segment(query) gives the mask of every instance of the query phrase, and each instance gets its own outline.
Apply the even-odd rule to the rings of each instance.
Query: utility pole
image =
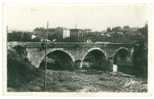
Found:
[[[44,41],[45,41],[45,60],[44,73],[44,90],[46,90],[46,86],[47,74],[47,48],[48,34],[48,26],[49,24],[47,20],[46,29],[46,37]]]
[[[47,51],[46,53],[47,47],[46,40],[44,41],[45,45],[44,48],[45,46],[45,58],[44,62],[45,60],[44,73],[44,91],[46,88],[46,73],[47,69],[46,71],[47,67],[47,55],[46,57]]]

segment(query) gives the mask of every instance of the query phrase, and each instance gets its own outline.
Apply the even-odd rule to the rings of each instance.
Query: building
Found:
[[[68,38],[70,38],[70,30],[66,28],[63,28],[63,39]]]
[[[80,29],[70,29],[70,40],[73,41],[83,41],[83,36],[84,38],[83,34],[84,36],[84,30]]]

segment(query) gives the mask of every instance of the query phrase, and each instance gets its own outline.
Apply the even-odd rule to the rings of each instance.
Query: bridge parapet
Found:
[[[131,47],[134,45],[131,43],[119,43],[105,42],[97,42],[93,43],[81,42],[47,42],[47,47],[51,48],[56,47],[70,47],[70,48],[74,47],[72,48],[76,47],[80,47],[85,46],[83,47],[88,46],[86,47],[91,46],[96,46],[94,45],[105,47],[113,47],[120,46],[127,47]],[[18,45],[21,46],[28,48],[41,48],[43,43],[41,42],[8,42],[8,46],[13,46],[11,47],[16,46]]]

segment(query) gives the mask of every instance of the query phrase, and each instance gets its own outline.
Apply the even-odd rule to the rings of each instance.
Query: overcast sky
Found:
[[[140,5],[126,5],[122,6],[114,5],[98,5],[100,6],[92,5],[94,6],[86,5],[82,6],[76,5],[55,5],[34,5],[25,6],[23,5],[18,6],[13,5],[9,5],[8,7],[7,5],[7,20],[8,28],[11,30],[26,30],[30,31],[34,29],[36,27],[45,27],[48,19],[49,23],[49,27],[55,27],[60,26],[68,28],[73,28],[76,26],[79,28],[89,28],[95,30],[103,30],[109,27],[119,26],[128,25],[135,27],[140,27],[144,25],[147,21],[147,11],[146,6]]]

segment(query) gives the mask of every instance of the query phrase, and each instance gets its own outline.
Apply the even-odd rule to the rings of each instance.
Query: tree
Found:
[[[106,31],[109,32],[111,32],[111,28],[109,26]]]
[[[134,47],[133,59],[134,67],[134,74],[141,77],[147,77],[147,65],[148,67],[147,60],[147,56],[148,58],[147,54],[147,50],[144,46],[144,41],[141,41],[137,42],[137,43]]]
[[[121,31],[122,30],[120,26],[115,26],[117,27],[112,28],[112,31],[117,32]]]
[[[148,40],[148,24],[144,24],[146,25],[144,27],[139,29],[139,33],[140,31],[142,35],[143,35],[145,43],[147,44]]]
[[[127,25],[126,24],[123,28],[124,30],[129,29],[131,28]]]

